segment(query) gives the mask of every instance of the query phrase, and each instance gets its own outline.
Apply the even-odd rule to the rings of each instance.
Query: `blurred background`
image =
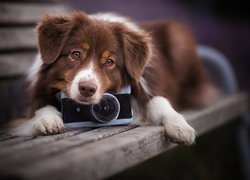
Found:
[[[239,89],[248,91],[250,88],[250,65],[250,15],[247,1],[241,0],[236,1],[218,0],[119,0],[97,0],[93,1],[81,0],[39,0],[35,1],[27,0],[12,0],[14,1],[0,0],[0,101],[0,126],[3,127],[6,123],[12,119],[22,118],[24,114],[25,101],[24,88],[25,90],[24,76],[36,53],[37,53],[35,35],[33,28],[38,20],[44,12],[65,14],[72,9],[82,10],[88,13],[105,12],[109,11],[118,13],[122,15],[127,16],[141,23],[149,21],[162,20],[175,20],[180,21],[188,25],[191,29],[198,44],[206,45],[215,48],[225,55],[234,69]],[[196,146],[189,148],[178,147],[173,150],[120,174],[111,178],[112,179],[145,178],[150,179],[240,179],[247,179],[246,172],[237,143],[235,130],[239,125],[236,121],[224,127],[216,130],[199,138]]]

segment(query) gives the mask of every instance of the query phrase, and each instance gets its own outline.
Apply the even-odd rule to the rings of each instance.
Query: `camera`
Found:
[[[118,125],[122,125],[129,124],[132,120],[132,112],[130,100],[131,92],[131,88],[130,86],[123,88],[122,87],[121,91],[115,94],[108,93],[104,93],[99,103],[95,104],[86,105],[78,103],[68,97],[65,93],[61,91],[58,98],[60,101],[62,117],[64,123],[67,128],[91,127],[98,127]]]

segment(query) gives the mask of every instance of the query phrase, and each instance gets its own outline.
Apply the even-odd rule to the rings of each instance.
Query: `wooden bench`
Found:
[[[22,138],[18,138],[10,137],[4,134],[0,135],[0,179],[54,179],[101,179],[106,178],[149,159],[176,146],[176,144],[171,144],[165,134],[164,128],[160,126],[145,126],[139,127],[131,125],[129,126],[122,126],[93,129],[80,129],[56,135],[33,138],[28,137]],[[33,29],[37,21],[45,11],[49,13],[59,12],[59,14],[63,14],[67,12],[67,8],[63,5],[61,0],[39,0],[35,2],[27,0],[11,2],[0,2],[0,35],[1,39],[0,44],[0,78],[5,78],[21,76],[25,73],[32,62],[37,51]],[[197,137],[211,130],[228,123],[238,117],[242,117],[247,111],[248,107],[247,93],[242,93],[232,96],[224,97],[212,106],[204,109],[182,112],[188,121],[197,131]],[[8,96],[14,96],[11,92]]]
[[[54,179],[58,179],[62,180],[67,179],[101,179],[109,177],[128,168],[138,164],[176,146],[176,144],[170,143],[162,126],[137,126],[132,125],[128,126],[121,126],[92,129],[80,129],[66,132],[63,134],[33,138],[15,138],[2,134],[0,145],[0,179],[8,178],[25,179]],[[183,113],[187,120],[196,130],[198,136],[218,127],[226,124],[238,117],[242,117],[248,112],[248,95],[244,93],[223,97],[211,106],[203,109],[187,111]]]

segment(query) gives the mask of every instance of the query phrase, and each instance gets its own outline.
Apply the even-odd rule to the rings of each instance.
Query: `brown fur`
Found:
[[[205,89],[209,86],[201,63],[196,53],[195,44],[190,33],[185,26],[174,22],[160,22],[141,25],[145,32],[140,33],[132,31],[123,24],[119,23],[96,22],[92,20],[84,13],[77,12],[66,17],[46,15],[39,23],[37,27],[39,49],[43,60],[43,64],[39,72],[37,80],[31,91],[31,115],[33,115],[34,111],[52,102],[52,99],[58,91],[62,90],[68,93],[69,89],[69,85],[78,71],[92,61],[95,63],[95,71],[101,79],[101,92],[111,91],[116,92],[122,87],[131,84],[133,91],[133,95],[140,105],[145,105],[148,100],[154,96],[163,96],[169,99],[175,108],[181,109],[192,106],[199,106],[205,103]],[[70,51],[76,47],[80,49],[83,55],[80,60],[76,60],[70,56]],[[109,55],[112,55],[115,59],[115,66],[111,68],[104,65]],[[152,94],[147,94],[140,83],[141,76],[145,79]]]
[[[183,109],[189,107],[197,107],[205,105],[206,103],[207,94],[206,89],[211,88],[206,76],[201,62],[196,52],[196,45],[188,28],[182,24],[175,22],[155,22],[157,23],[144,24],[143,28],[150,32],[153,39],[153,43],[155,46],[154,52],[156,55],[151,59],[152,66],[145,70],[143,75],[151,85],[153,95],[162,96],[168,98],[174,107],[178,109]],[[151,72],[149,75],[148,71]]]

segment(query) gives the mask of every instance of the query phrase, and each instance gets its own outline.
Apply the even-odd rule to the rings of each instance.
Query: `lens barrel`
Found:
[[[117,119],[120,112],[120,104],[117,98],[113,95],[109,93],[104,93],[104,94],[100,102],[101,103],[96,104],[91,106],[91,113],[93,117],[94,117],[97,122],[102,123],[107,123],[113,120]]]

